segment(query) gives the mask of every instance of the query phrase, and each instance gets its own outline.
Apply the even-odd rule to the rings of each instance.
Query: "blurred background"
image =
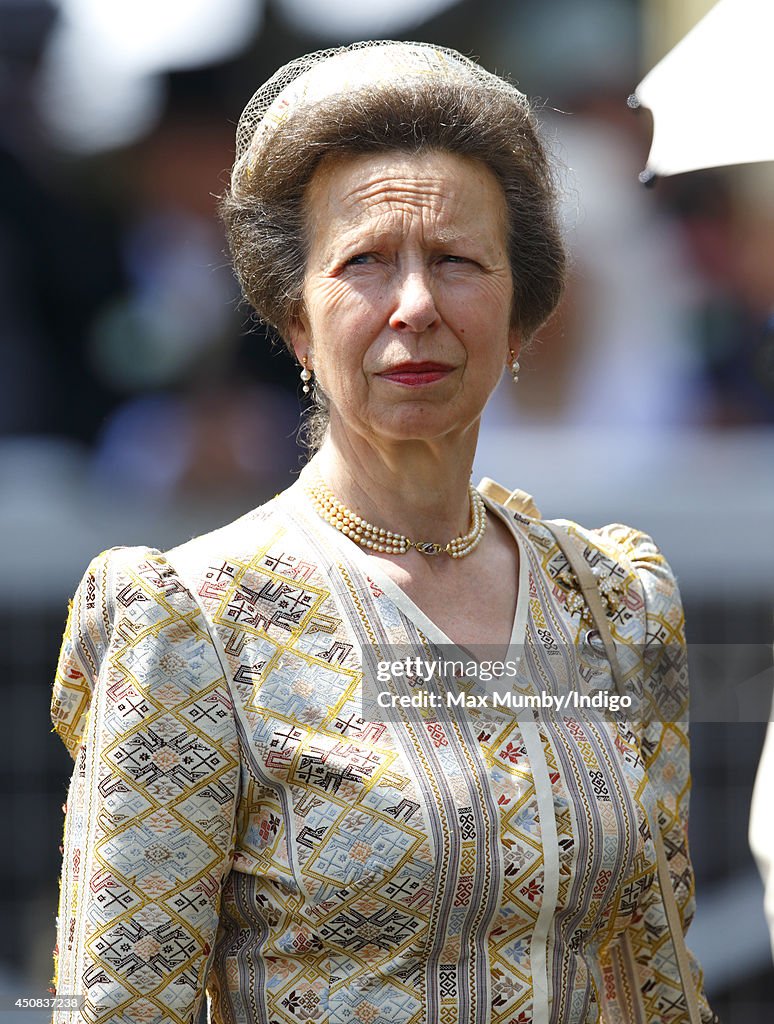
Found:
[[[645,73],[711,7],[711,0],[222,0],[0,0],[0,625],[3,675],[2,818],[8,833],[0,848],[0,994],[44,995],[51,980],[64,799],[71,765],[48,720],[50,686],[69,597],[93,554],[118,543],[170,546],[227,522],[289,484],[304,459],[296,438],[301,407],[296,366],[240,305],[215,208],[232,160],[235,122],[254,89],[287,60],[308,51],[364,38],[410,38],[437,42],[477,56],[487,68],[508,74],[542,104],[543,127],[562,169],[565,227],[574,263],[564,307],[522,360],[520,384],[503,383],[486,415],[476,469],[534,494],[544,515],[570,517],[590,526],[621,520],[654,534],[678,575],[685,600],[690,641],[742,650],[772,643],[774,589],[774,163],[693,173],[639,185],[651,138],[651,115],[627,109],[626,99]],[[712,1004],[725,1024],[771,1022],[774,976],[759,879],[746,843],[751,786],[765,728],[763,722],[697,721],[693,727],[692,845],[700,908],[688,939],[703,961]]]

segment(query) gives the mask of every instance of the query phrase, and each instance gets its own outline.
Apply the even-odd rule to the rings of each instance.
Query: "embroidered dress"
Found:
[[[573,524],[606,597],[614,637],[628,650],[630,677],[645,699],[672,700],[674,724],[655,719],[641,735],[626,721],[482,709],[454,716],[393,715],[382,723],[361,717],[363,660],[397,644],[423,657],[451,643],[361,549],[316,515],[299,482],[247,517],[165,554],[146,548],[112,549],[93,560],[77,592],[64,640],[52,703],[53,722],[76,762],[67,803],[58,933],[57,992],[86,994],[83,1019],[92,1022],[192,1022],[206,995],[210,1020],[219,1024],[562,1024],[684,1022],[688,1019],[658,884],[646,806],[657,799],[676,897],[686,928],[693,914],[693,880],[686,848],[688,751],[684,720],[687,701],[680,600],[672,573],[649,537],[620,525],[589,532]],[[587,610],[555,540],[541,521],[486,503],[510,527],[520,551],[519,596],[510,647],[536,688],[560,693],[606,667],[589,669]],[[702,1020],[713,1020],[702,996]]]

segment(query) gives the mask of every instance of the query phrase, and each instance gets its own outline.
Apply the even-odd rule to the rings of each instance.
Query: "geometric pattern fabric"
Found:
[[[59,994],[85,993],[84,1021],[129,1024],[190,1024],[206,997],[211,1021],[221,1024],[627,1024],[639,1020],[677,1024],[688,1019],[660,892],[647,808],[656,802],[678,906],[686,929],[694,912],[693,880],[686,843],[688,792],[687,690],[681,605],[673,574],[649,537],[618,524],[590,532],[570,523],[600,584],[631,686],[663,713],[640,722],[561,716],[549,720],[488,709],[450,718],[408,714],[386,724],[361,718],[363,656],[397,644],[425,657],[443,639],[358,547],[316,516],[298,483],[252,514],[166,554],[146,548],[111,549],[94,559],[76,593],[64,638],[52,703],[52,721],[75,761],[66,810],[55,980]],[[512,529],[521,554],[518,640],[529,679],[559,691],[578,684],[587,670],[588,610],[553,536],[539,520],[489,505]],[[714,1019],[702,995],[702,1019]]]

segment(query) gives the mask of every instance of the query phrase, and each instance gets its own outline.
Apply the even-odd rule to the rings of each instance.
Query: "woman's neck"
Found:
[[[478,430],[476,425],[465,437],[435,442],[414,441],[375,445],[363,439],[330,433],[320,450],[311,461],[307,471],[318,474],[339,501],[372,524],[403,534],[414,540],[429,540],[442,543],[466,533],[470,526],[469,482]]]

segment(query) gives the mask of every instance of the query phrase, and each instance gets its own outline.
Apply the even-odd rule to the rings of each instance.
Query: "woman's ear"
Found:
[[[311,337],[303,312],[290,323],[288,333],[291,347],[299,363],[303,365],[304,357],[306,357],[308,361],[311,357]]]

